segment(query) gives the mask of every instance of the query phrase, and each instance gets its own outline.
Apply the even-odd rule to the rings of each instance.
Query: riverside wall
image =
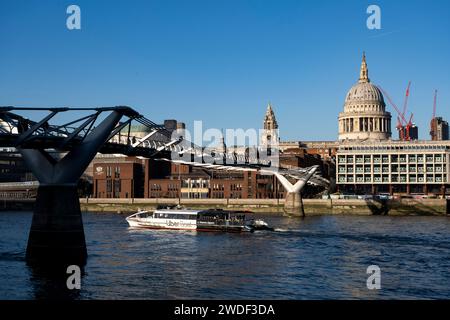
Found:
[[[309,216],[314,215],[444,215],[449,214],[449,206],[450,200],[440,199],[408,199],[376,200],[318,199],[303,199],[305,215]],[[188,208],[197,209],[219,208],[224,209],[237,209],[263,213],[272,213],[285,214],[284,205],[284,199],[102,199],[90,198],[88,199],[80,199],[81,210],[93,212],[108,212],[131,213],[140,210],[152,210],[161,205],[180,205]]]

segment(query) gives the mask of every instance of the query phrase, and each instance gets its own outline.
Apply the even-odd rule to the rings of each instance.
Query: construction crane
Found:
[[[377,86],[383,94],[388,100],[391,105],[393,106],[397,113],[398,114],[397,119],[398,120],[397,125],[397,130],[399,130],[399,136],[400,140],[404,141],[408,141],[411,140],[410,133],[410,129],[412,126],[412,120],[413,116],[412,113],[408,122],[405,118],[405,115],[409,96],[410,82],[409,82],[406,93],[404,105],[402,113],[397,106],[393,101],[387,92],[379,86]]]
[[[411,85],[411,81],[409,81],[406,91],[404,103],[403,108],[403,113],[402,113],[404,116],[407,110],[407,106],[409,97],[410,87]]]
[[[411,140],[410,131],[411,128],[413,124],[412,123],[413,116],[412,112],[410,118],[407,124],[406,125],[401,127],[401,132],[400,136],[401,140]],[[409,82],[406,90],[405,97],[402,114],[404,118],[406,115],[409,97],[411,82],[410,80]]]
[[[399,139],[403,141],[406,140],[410,140],[408,139],[409,133],[409,128],[412,127],[412,117],[409,122],[405,124],[403,124],[400,118],[400,115],[404,118],[406,114],[409,95],[410,88],[411,84],[411,81],[409,81],[406,91],[403,107],[402,113],[398,116],[397,117],[397,125],[396,127],[399,134]]]
[[[413,127],[413,123],[412,121],[414,117],[414,115],[411,111],[411,117],[410,115],[409,120],[404,127],[404,140],[406,140],[408,141],[413,139],[411,132],[411,128]],[[405,101],[403,104],[403,117],[407,116],[406,115],[406,112],[408,108],[409,91],[411,87],[411,81],[408,82],[408,87],[406,88]]]
[[[438,90],[435,90],[433,106],[433,111],[432,118],[430,124],[430,132],[431,140],[437,140],[437,128],[436,113],[437,95]]]

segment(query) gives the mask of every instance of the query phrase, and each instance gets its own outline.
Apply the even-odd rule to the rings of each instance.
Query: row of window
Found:
[[[371,182],[377,183],[381,182],[386,183],[425,183],[423,182],[432,183],[447,183],[447,175],[435,175],[437,176],[429,175],[425,175],[427,176],[421,175],[414,176],[398,175],[393,175],[389,177],[389,175],[377,176],[372,177],[370,176],[345,176],[341,175],[337,178],[339,183],[373,183]]]
[[[413,151],[420,150],[450,150],[450,145],[436,145],[432,144],[428,145],[423,145],[411,143],[406,145],[389,145],[385,146],[381,145],[375,146],[377,145],[367,146],[343,146],[339,147],[339,150],[352,151],[381,151],[402,150],[415,150]]]
[[[162,190],[162,186],[158,184],[151,184],[150,186],[150,190],[153,191],[160,191]]]
[[[120,193],[106,192],[98,192],[97,198],[120,198]],[[125,192],[124,196],[125,198],[129,198],[129,196],[128,192]]]
[[[200,179],[201,180],[183,180],[182,183],[182,188],[209,188],[209,181]]]
[[[117,194],[121,192],[121,180],[107,180],[106,183],[106,192],[110,193],[114,191],[115,194]]]
[[[208,198],[208,193],[200,192],[182,192],[181,194],[181,198],[186,199],[204,199]]]
[[[231,184],[230,187],[231,190],[234,191],[242,191],[242,188],[243,190],[242,184]]]
[[[107,178],[111,178],[112,177],[113,167],[109,166],[107,166],[106,169],[106,174]],[[115,166],[117,167],[114,167],[114,178],[120,178],[120,172],[121,170],[119,166]]]
[[[376,165],[372,167],[370,166],[353,166],[338,165],[338,173],[369,173],[394,173],[426,173],[424,172],[431,173],[442,173],[447,171],[447,167],[446,164],[442,164],[428,165],[419,165],[411,164],[407,166],[391,165]]]
[[[36,196],[37,195],[33,192],[25,191],[2,191],[4,192],[0,192],[0,199],[18,199],[31,198]]]
[[[385,163],[411,162],[438,162],[442,162],[446,159],[444,154],[440,154],[414,155],[416,154],[408,155],[394,155],[390,155],[378,156],[377,155],[371,156],[372,155],[359,156],[347,155],[348,156],[342,155],[338,156],[338,163],[348,163],[350,164],[355,163],[359,164],[366,163]]]
[[[163,213],[155,213],[154,216],[155,218],[172,219],[178,219],[191,220],[195,220],[197,219],[197,215],[189,214],[181,214]]]

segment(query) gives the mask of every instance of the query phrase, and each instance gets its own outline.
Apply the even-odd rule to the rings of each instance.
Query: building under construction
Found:
[[[417,125],[416,124],[412,124],[409,126],[401,126],[397,128],[398,130],[398,136],[399,140],[418,140],[419,138],[419,129]],[[408,137],[408,139],[405,138]]]
[[[432,118],[430,122],[430,132],[431,140],[436,141],[449,140],[449,131],[448,122],[446,121],[441,117],[436,117],[437,94],[438,92],[439,91],[435,90],[433,106],[433,113]]]
[[[446,121],[441,117],[434,117],[431,121],[431,130],[430,132],[432,141],[436,141],[449,140],[449,126],[447,121]]]

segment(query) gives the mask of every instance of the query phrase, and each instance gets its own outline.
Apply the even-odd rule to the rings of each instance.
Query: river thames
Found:
[[[79,291],[73,294],[73,299],[417,299],[450,299],[450,217],[322,216],[301,219],[265,214],[263,218],[276,228],[275,232],[260,232],[239,234],[221,233],[203,233],[179,231],[135,230],[128,228],[124,215],[84,213],[83,217],[89,257]],[[36,275],[25,263],[25,253],[32,212],[0,212],[0,299],[36,299],[59,298],[49,288],[47,279]],[[366,283],[368,276],[367,267],[371,265],[378,265],[381,270],[381,290],[368,290]]]

